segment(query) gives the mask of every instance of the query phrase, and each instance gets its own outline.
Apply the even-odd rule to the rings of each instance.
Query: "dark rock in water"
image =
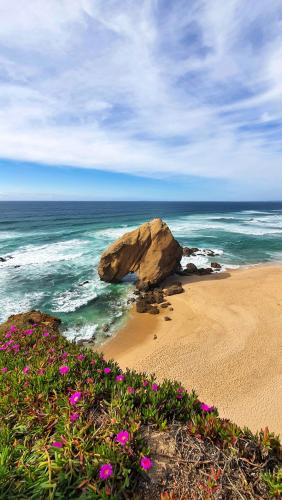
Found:
[[[212,262],[211,265],[212,268],[217,269],[221,269],[222,267],[219,263],[215,262]]]
[[[4,257],[0,257],[0,262],[4,262],[3,263],[13,258],[14,257],[7,255],[9,256]]]
[[[211,268],[199,268],[198,270],[198,274],[201,275],[208,275],[212,273],[213,271],[213,269]]]
[[[184,247],[183,250],[183,254],[184,256],[188,256],[188,257],[194,254],[199,251],[199,249],[195,247],[195,248]]]
[[[167,316],[165,316],[164,319],[166,321],[171,321],[171,318]]]
[[[216,256],[220,255],[220,254],[212,250],[208,249],[205,251],[205,252],[207,256]]]
[[[161,282],[178,268],[182,257],[182,248],[174,238],[167,224],[160,219],[155,219],[142,225],[134,231],[128,232],[107,248],[101,257],[98,269],[99,276],[102,280],[108,282],[118,282],[129,273],[136,273],[138,278],[137,287],[140,290],[146,291],[146,287],[150,288]]]
[[[134,296],[135,295],[139,296],[141,293],[141,291],[139,290],[134,290],[133,294],[134,292]]]
[[[164,289],[164,294],[167,296],[169,296],[182,293],[184,292],[184,290],[182,286],[181,282],[177,282],[170,285]]]
[[[127,300],[127,304],[130,304],[136,302],[136,298],[132,297],[128,299]]]
[[[188,263],[186,267],[186,271],[187,271],[192,274],[193,273],[197,273],[198,269],[196,265],[193,263]]]
[[[110,326],[108,324],[104,324],[102,327],[102,331],[105,333],[109,331],[110,330]]]
[[[84,285],[89,283],[89,281],[87,280],[85,281],[81,283],[80,282],[78,286],[84,286]]]
[[[82,346],[89,343],[91,341],[88,339],[81,339],[77,340],[76,344],[77,342],[77,346],[78,345]]]
[[[13,267],[15,268],[20,268],[21,266],[20,265],[16,265],[16,266]]]

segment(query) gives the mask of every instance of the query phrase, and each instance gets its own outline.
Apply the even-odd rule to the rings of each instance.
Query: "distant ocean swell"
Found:
[[[145,204],[111,204],[55,203],[51,204],[21,203],[0,203],[0,257],[12,257],[0,263],[0,321],[5,320],[9,315],[33,308],[38,308],[62,318],[67,336],[78,339],[95,337],[99,340],[103,338],[106,324],[113,332],[124,320],[128,306],[128,298],[133,288],[130,276],[120,284],[112,285],[101,282],[97,272],[97,267],[101,253],[109,244],[124,233],[133,229],[139,224],[156,216],[164,217],[174,235],[182,245],[214,250],[219,255],[217,259],[225,269],[271,261],[282,262],[282,204],[212,204]],[[210,257],[199,255],[190,258],[184,257],[183,264],[193,261],[200,268],[210,264]]]

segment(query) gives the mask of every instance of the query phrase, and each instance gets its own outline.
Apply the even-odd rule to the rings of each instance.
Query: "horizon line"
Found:
[[[62,203],[117,203],[282,203],[282,200],[227,200],[106,200],[71,200],[73,199],[65,200],[35,200],[31,199],[29,200],[0,200],[0,203]]]

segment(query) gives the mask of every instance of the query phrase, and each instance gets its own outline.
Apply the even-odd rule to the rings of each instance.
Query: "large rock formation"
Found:
[[[125,234],[106,249],[106,251],[102,254],[98,269],[98,272],[101,279],[108,282],[118,282],[129,273],[136,273],[139,280],[139,284],[146,286],[152,286],[158,284],[175,271],[179,266],[182,255],[182,248],[172,235],[170,230],[166,223],[159,219],[155,219],[147,223],[145,223],[135,230]]]

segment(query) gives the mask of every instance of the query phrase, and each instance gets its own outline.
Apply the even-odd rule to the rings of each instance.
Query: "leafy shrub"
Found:
[[[173,421],[188,422],[192,434],[198,434],[204,438],[216,439],[219,444],[230,446],[243,432],[239,428],[218,418],[217,410],[201,403],[193,391],[189,393],[183,389],[179,383],[166,380],[159,386],[153,377],[131,371],[122,372],[115,362],[106,362],[102,356],[68,341],[45,323],[22,326],[7,324],[0,334],[0,498],[18,499],[63,498],[87,499],[120,498],[135,490],[139,480],[152,466],[149,450],[143,436],[142,428],[150,423],[163,430]],[[278,446],[272,435],[267,435],[267,445],[273,449]],[[269,477],[265,476],[271,488],[277,489]],[[265,445],[257,437],[252,437],[261,446]]]

